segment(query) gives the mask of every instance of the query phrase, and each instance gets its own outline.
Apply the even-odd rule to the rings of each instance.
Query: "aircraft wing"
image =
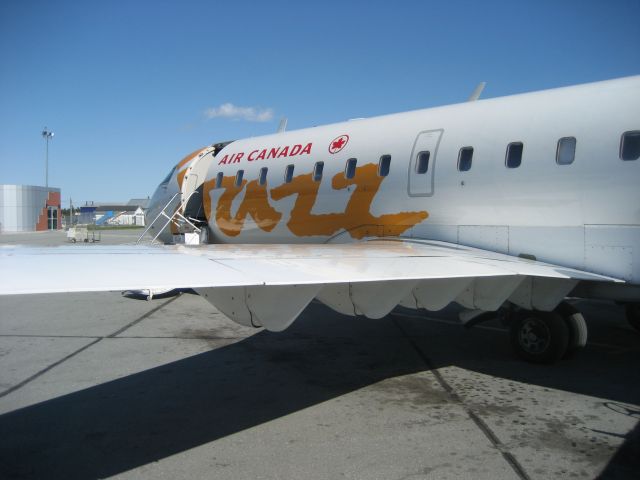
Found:
[[[526,309],[552,310],[581,280],[618,281],[609,277],[492,252],[441,242],[405,239],[401,240],[371,240],[346,244],[151,246],[107,246],[81,245],[42,248],[30,247],[0,247],[0,295],[47,293],[189,288],[195,289],[230,318],[244,325],[260,325],[276,332],[289,326],[310,301],[316,298],[341,313],[381,318],[398,305],[438,310],[455,301],[468,308],[489,311],[497,310],[506,299]]]

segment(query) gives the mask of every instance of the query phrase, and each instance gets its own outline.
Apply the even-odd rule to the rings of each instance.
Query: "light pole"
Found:
[[[45,187],[49,188],[48,187],[48,148],[49,140],[54,137],[54,133],[50,131],[49,132],[46,126],[45,126],[43,131],[42,132],[42,136],[45,140],[46,144],[45,169]]]

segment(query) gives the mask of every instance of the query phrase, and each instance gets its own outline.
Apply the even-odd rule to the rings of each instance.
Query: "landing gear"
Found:
[[[516,354],[526,361],[534,363],[547,364],[572,357],[576,351],[586,346],[587,340],[587,326],[583,315],[572,305],[566,302],[562,302],[551,312],[547,312],[522,309],[512,304],[506,303],[502,308],[495,312],[483,312],[479,310],[469,310],[459,313],[460,320],[467,329],[485,321],[499,319],[501,323],[509,328],[511,344]],[[630,320],[634,318],[636,322],[635,326],[640,330],[640,304],[634,304],[635,311],[629,305],[628,312],[632,312],[633,316],[628,313]]]
[[[569,330],[569,340],[567,350],[562,358],[571,358],[575,352],[586,346],[587,340],[587,326],[583,316],[574,306],[566,302],[563,302],[557,306],[555,311],[559,313],[563,318]]]
[[[555,362],[563,358],[569,358],[578,350],[584,347],[587,341],[587,325],[581,313],[569,303],[563,302],[552,312],[545,312],[521,310],[513,312],[509,318],[511,342],[516,354],[523,359],[530,362],[547,364]]]
[[[633,326],[636,330],[640,331],[640,303],[628,303],[626,306],[626,316],[627,320],[631,326]]]
[[[540,312],[523,310],[515,314],[510,323],[510,336],[512,346],[519,357],[529,362],[546,364],[553,363],[559,360],[566,354],[570,335],[568,325],[557,312]]]

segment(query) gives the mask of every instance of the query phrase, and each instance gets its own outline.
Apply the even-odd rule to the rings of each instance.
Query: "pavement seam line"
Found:
[[[134,326],[145,319],[149,317],[167,305],[178,299],[182,295],[177,295],[151,310],[147,312],[137,319],[119,329],[115,332],[103,338],[114,338],[121,333]]]
[[[61,364],[106,338],[113,338],[155,313],[165,306],[179,298],[179,296],[176,296],[147,312],[140,317],[121,328],[115,332],[107,336],[103,336],[96,338],[91,342],[51,364],[22,381],[6,390],[0,393],[0,398],[1,398],[17,390]]]
[[[466,404],[436,368],[430,359],[407,333],[402,327],[396,317],[392,315],[392,321],[417,353],[422,360],[433,374],[437,381],[453,401],[461,406],[468,416],[475,424],[496,449],[500,452],[502,456],[521,480],[531,480],[531,478],[522,466],[486,423],[471,407]]]
[[[100,337],[87,344],[82,347],[50,365],[41,370],[24,380],[4,391],[0,393],[0,398],[1,398],[15,391],[54,368],[59,365],[78,354],[92,346],[101,341],[105,337]]]

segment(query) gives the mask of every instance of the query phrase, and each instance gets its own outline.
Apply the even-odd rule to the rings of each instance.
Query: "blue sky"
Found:
[[[44,184],[44,139],[39,135],[45,125],[56,134],[50,145],[49,185],[62,188],[64,207],[71,197],[76,205],[86,201],[121,201],[149,195],[173,164],[196,148],[220,141],[274,132],[282,115],[289,118],[289,129],[463,101],[480,81],[489,82],[482,97],[493,97],[547,88],[640,74],[640,0],[570,1],[380,1],[266,2],[224,1],[61,1],[1,0],[0,13],[0,183]]]

